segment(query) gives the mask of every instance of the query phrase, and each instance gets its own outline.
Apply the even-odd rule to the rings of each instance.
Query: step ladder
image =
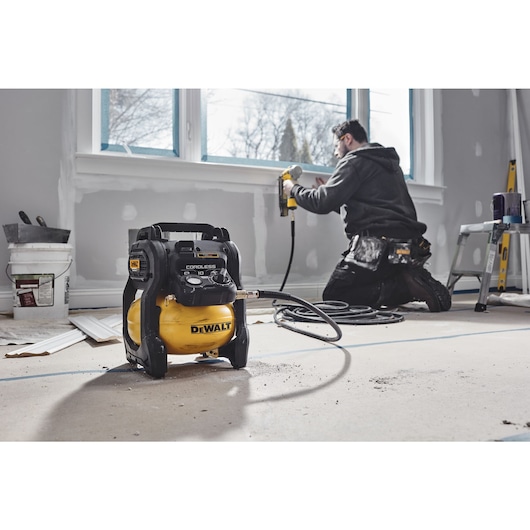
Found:
[[[516,234],[521,241],[530,235],[530,223],[519,223],[505,224],[499,220],[467,225],[461,225],[457,246],[446,286],[452,295],[456,283],[462,276],[473,276],[479,279],[480,283],[479,297],[474,311],[482,312],[486,310],[487,304],[487,298],[492,277],[493,270],[499,254],[499,248],[502,238],[505,233]],[[485,257],[482,271],[458,269],[464,249],[470,234],[481,233],[488,234],[488,242],[486,248]],[[522,273],[523,284],[528,284],[528,271],[523,270]]]
[[[458,236],[457,247],[453,260],[447,283],[447,287],[450,293],[453,294],[454,287],[457,281],[465,276],[470,277],[476,277],[481,283],[483,278],[483,271],[469,270],[461,270],[457,268],[461,260],[469,235],[474,232],[490,232],[494,226],[490,223],[482,223],[473,225],[462,225]],[[500,293],[505,290],[507,277],[510,240],[510,233],[507,231],[501,231],[498,235],[496,230],[490,233],[490,237],[489,246],[492,242],[492,238],[502,237],[498,251],[500,256],[497,289]],[[517,171],[516,170],[516,160],[510,160],[508,170],[506,192],[515,192]],[[496,247],[498,242],[496,239],[494,242]],[[492,278],[488,278],[488,289],[489,287],[489,282]]]
[[[452,296],[455,285],[462,277],[476,277],[480,283],[482,280],[483,270],[478,270],[458,269],[469,237],[471,233],[483,233],[488,231],[488,227],[484,227],[485,223],[478,223],[480,224],[468,225],[461,225],[456,248],[446,286]]]

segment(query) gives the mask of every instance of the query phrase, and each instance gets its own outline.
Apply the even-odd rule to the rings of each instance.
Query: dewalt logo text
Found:
[[[232,322],[225,322],[223,323],[216,323],[200,325],[191,325],[190,328],[192,334],[198,334],[212,333],[222,331],[230,331]]]

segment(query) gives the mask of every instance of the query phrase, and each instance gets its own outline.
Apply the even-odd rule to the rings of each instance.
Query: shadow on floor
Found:
[[[169,365],[165,379],[153,380],[141,370],[135,370],[127,363],[113,369],[89,382],[60,402],[46,419],[41,431],[37,436],[38,440],[98,441],[127,440],[160,441],[180,439],[218,438],[226,431],[239,426],[244,418],[244,407],[248,400],[249,384],[249,373],[245,370],[235,370],[227,363],[206,364],[197,363],[181,364],[177,366]]]
[[[316,392],[338,381],[347,373],[351,364],[351,355],[346,349],[336,346],[344,355],[344,363],[338,372],[317,382],[307,382],[302,389],[283,392],[281,378],[285,379],[287,373],[297,373],[296,365],[269,364],[261,361],[250,361],[246,369],[234,370],[228,361],[218,360],[169,364],[165,378],[154,380],[142,370],[132,369],[129,363],[118,366],[85,384],[58,403],[46,418],[35,439],[45,441],[162,441],[181,440],[186,441],[231,439],[230,432],[238,430],[237,440],[244,439],[247,406],[282,400],[292,400],[305,394]],[[268,382],[263,385],[255,384],[252,397],[250,388],[252,380],[259,381],[261,376]]]

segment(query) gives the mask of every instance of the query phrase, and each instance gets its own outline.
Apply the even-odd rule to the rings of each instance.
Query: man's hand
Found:
[[[290,195],[290,193],[294,185],[294,183],[291,178],[283,181],[283,189],[284,193],[288,198]]]
[[[315,188],[315,189],[322,185],[324,185],[326,184],[328,179],[325,179],[321,177],[316,177],[315,182],[317,183],[312,186]]]

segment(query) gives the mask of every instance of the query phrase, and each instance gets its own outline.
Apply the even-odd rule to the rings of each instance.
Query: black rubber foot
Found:
[[[485,304],[477,303],[475,306],[475,312],[485,312],[487,308],[487,305]]]

